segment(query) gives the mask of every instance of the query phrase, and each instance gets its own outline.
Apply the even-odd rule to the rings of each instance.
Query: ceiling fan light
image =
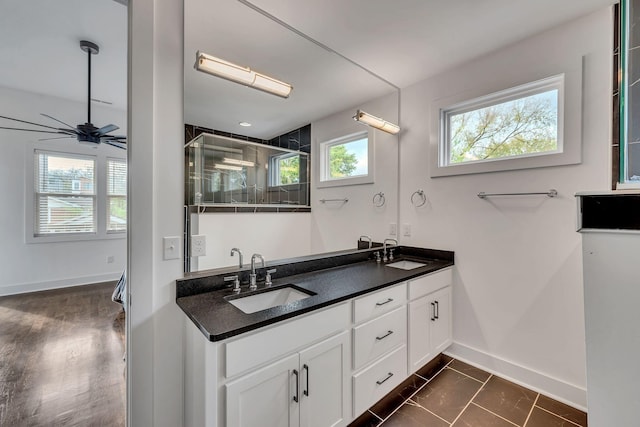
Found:
[[[398,125],[394,124],[383,119],[372,115],[361,110],[357,110],[357,111],[353,119],[364,124],[394,135],[399,133],[400,129]]]
[[[284,82],[256,72],[247,67],[243,67],[216,57],[197,51],[196,58],[195,69],[215,76],[247,86],[276,95],[280,97],[287,98],[292,90],[292,86]]]

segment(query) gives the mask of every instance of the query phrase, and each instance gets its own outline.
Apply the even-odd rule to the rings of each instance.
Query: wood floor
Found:
[[[0,426],[125,426],[126,393],[124,350],[124,316],[120,305],[110,301],[115,283],[106,283],[4,297],[0,297]]]

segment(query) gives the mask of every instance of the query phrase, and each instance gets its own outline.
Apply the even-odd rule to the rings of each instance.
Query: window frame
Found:
[[[365,130],[324,141],[318,144],[318,179],[316,187],[321,188],[355,185],[374,183],[375,177],[375,163],[374,152],[375,154],[373,133],[367,130]],[[328,178],[329,174],[329,151],[334,146],[347,144],[365,138],[367,139],[367,174],[340,178]]]
[[[97,160],[95,156],[90,155],[63,153],[52,151],[39,149],[35,149],[32,155],[32,159],[34,167],[34,181],[31,187],[33,194],[33,210],[34,214],[33,231],[33,237],[38,238],[53,236],[74,236],[78,235],[85,236],[89,236],[94,234],[98,231],[97,216],[97,184],[98,180],[97,175]],[[42,233],[38,222],[39,216],[38,214],[40,205],[39,200],[42,196],[47,197],[49,196],[58,197],[62,199],[72,197],[82,197],[87,199],[91,199],[92,211],[92,231],[83,231],[52,233]],[[48,156],[69,159],[83,160],[92,162],[93,186],[92,193],[82,194],[81,189],[75,190],[80,194],[74,194],[73,184],[81,182],[72,180],[72,188],[71,193],[58,193],[47,191],[40,191],[38,188],[41,180],[40,171],[40,156],[44,154]]]
[[[125,224],[124,229],[109,229],[110,219],[109,221],[111,200],[114,199],[120,199],[124,198],[125,206],[127,206],[127,197],[126,190],[127,186],[126,182],[127,178],[127,160],[125,159],[112,156],[107,156],[106,161],[106,171],[105,182],[107,183],[107,187],[105,193],[106,201],[105,205],[106,213],[106,219],[105,228],[107,234],[120,233],[126,233],[127,227],[126,216],[125,219]],[[125,190],[124,194],[112,194],[108,188],[110,168],[110,162],[123,163],[125,168]]]
[[[284,187],[298,185],[300,184],[300,170],[298,176],[298,182],[292,183],[284,184],[280,182],[280,161],[293,157],[298,157],[300,163],[301,157],[299,152],[292,151],[290,152],[282,153],[277,155],[269,156],[269,182],[268,187]]]
[[[475,65],[462,70],[455,76],[443,77],[442,87],[449,87],[457,81],[463,88],[458,93],[440,98],[436,95],[432,99],[429,112],[430,120],[429,145],[429,175],[433,178],[471,174],[519,170],[577,164],[582,163],[582,98],[583,60],[581,54],[569,55],[549,51],[545,51],[525,58],[520,62],[509,67],[499,67],[495,73],[480,73],[488,64]],[[555,76],[563,76],[564,82],[562,91],[558,93],[559,100],[562,104],[559,108],[560,137],[562,141],[562,152],[544,155],[534,155],[523,157],[512,157],[489,161],[461,163],[443,167],[440,163],[442,153],[440,141],[441,111],[464,102],[547,79]],[[499,58],[493,60],[500,62]]]
[[[31,143],[25,145],[25,199],[24,203],[25,233],[25,242],[30,244],[35,243],[51,243],[81,241],[91,241],[117,239],[125,239],[127,234],[126,230],[107,232],[107,214],[108,210],[107,183],[107,159],[113,159],[127,161],[125,152],[114,147],[87,147],[68,141],[57,143]],[[42,152],[63,157],[80,158],[90,157],[94,159],[94,177],[95,181],[94,194],[95,199],[94,211],[95,231],[82,233],[56,233],[44,235],[38,235],[36,222],[37,218],[37,201],[36,182],[37,152]],[[124,152],[119,156],[115,150]]]
[[[440,110],[440,148],[439,167],[446,167],[486,162],[497,162],[535,156],[547,156],[563,152],[563,128],[564,106],[563,97],[564,75],[556,75],[544,79],[521,85],[462,102]],[[452,116],[480,110],[505,103],[549,92],[557,89],[557,126],[556,130],[557,146],[555,150],[494,158],[455,163],[450,162],[451,153],[450,126]]]

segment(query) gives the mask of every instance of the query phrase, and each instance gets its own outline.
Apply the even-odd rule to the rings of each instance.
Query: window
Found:
[[[126,231],[127,203],[126,197],[127,177],[127,172],[126,161],[119,159],[107,159],[107,205],[108,209],[107,216],[107,232]]]
[[[367,131],[349,135],[321,143],[319,152],[320,156],[320,177],[318,187],[369,183],[373,183],[373,151],[372,142]]]
[[[127,178],[126,159],[107,157],[104,150],[81,147],[73,147],[73,152],[57,152],[37,146],[28,149],[33,157],[33,170],[27,170],[27,189],[32,188],[34,193],[26,198],[25,215],[27,223],[26,229],[26,242],[54,242],[117,238],[123,238],[126,230],[127,206],[126,196]]]
[[[95,160],[90,157],[53,154],[36,150],[35,157],[36,166],[35,189],[36,218],[35,235],[40,236],[61,233],[94,233],[96,228],[95,207],[96,203],[95,182]]]
[[[562,76],[543,80],[461,103],[441,111],[441,153],[440,166],[445,166],[474,162],[479,162],[556,153],[562,149],[561,133],[559,131],[559,94],[562,88]]]
[[[292,184],[296,184],[300,182],[300,154],[288,153],[281,155],[271,157],[270,163],[271,186],[279,186]]]
[[[619,5],[620,11],[616,9],[621,38],[613,37],[614,43],[619,43],[614,52],[614,65],[620,68],[615,75],[621,76],[621,80],[614,79],[614,108],[619,109],[613,113],[614,132],[613,167],[614,179],[619,182],[614,187],[619,189],[630,188],[640,188],[640,120],[638,116],[640,109],[638,102],[640,98],[640,86],[638,78],[638,72],[640,68],[637,61],[637,54],[640,41],[635,30],[635,24],[640,16],[640,0],[622,0]],[[616,140],[619,140],[619,152],[616,148]]]

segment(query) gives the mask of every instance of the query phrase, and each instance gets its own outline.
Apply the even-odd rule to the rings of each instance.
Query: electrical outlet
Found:
[[[107,263],[113,263],[114,261],[114,257],[115,256],[111,255],[106,257],[108,258],[106,259]]]
[[[163,237],[164,260],[179,259],[180,257],[180,237]]]
[[[191,235],[191,256],[195,257],[206,256],[206,235]]]
[[[398,235],[397,234],[397,224],[395,223],[390,223],[389,226],[389,235],[394,236]]]
[[[406,222],[403,226],[402,231],[403,229],[403,236],[408,237],[412,236],[411,235],[411,224],[407,223]]]

